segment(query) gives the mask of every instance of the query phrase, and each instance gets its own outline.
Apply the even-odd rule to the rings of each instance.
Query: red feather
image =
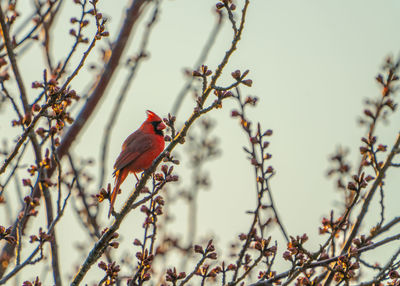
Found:
[[[120,186],[126,178],[129,173],[133,173],[138,180],[136,173],[140,172],[150,167],[154,159],[163,151],[165,144],[162,131],[166,126],[156,114],[148,110],[147,113],[147,118],[140,127],[140,128],[126,138],[122,146],[122,150],[115,162],[114,167],[115,185],[110,197],[110,208],[108,218],[111,215]]]

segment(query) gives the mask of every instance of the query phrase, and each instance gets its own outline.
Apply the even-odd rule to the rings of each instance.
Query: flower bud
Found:
[[[41,109],[40,105],[39,105],[35,103],[35,104],[32,105],[32,112],[39,112]]]
[[[218,10],[223,8],[224,7],[223,3],[219,2],[216,4],[216,7]]]
[[[242,83],[243,84],[249,87],[251,87],[253,82],[252,81],[251,79],[246,79],[248,80],[243,80]]]
[[[231,73],[232,77],[237,80],[239,80],[241,75],[241,74],[240,70],[235,70],[235,71]]]

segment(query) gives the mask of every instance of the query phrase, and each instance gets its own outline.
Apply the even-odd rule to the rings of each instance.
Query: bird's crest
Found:
[[[149,110],[146,110],[147,116],[147,121],[153,122],[154,121],[162,121],[162,119],[157,115],[153,112]]]

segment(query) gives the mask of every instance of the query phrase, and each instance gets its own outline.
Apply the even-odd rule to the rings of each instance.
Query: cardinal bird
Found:
[[[122,146],[122,150],[115,162],[113,175],[115,178],[115,185],[110,197],[110,208],[108,217],[110,217],[120,186],[126,178],[129,173],[133,173],[138,181],[139,180],[136,174],[150,167],[153,161],[163,150],[165,145],[163,131],[166,127],[161,118],[151,111],[147,110],[147,118],[140,127],[140,128],[126,138]]]

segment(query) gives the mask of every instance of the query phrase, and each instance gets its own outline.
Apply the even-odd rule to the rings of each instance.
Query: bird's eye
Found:
[[[163,136],[163,134],[162,130],[166,127],[164,123],[161,121],[154,121],[150,123],[153,125],[154,131],[156,134]]]

